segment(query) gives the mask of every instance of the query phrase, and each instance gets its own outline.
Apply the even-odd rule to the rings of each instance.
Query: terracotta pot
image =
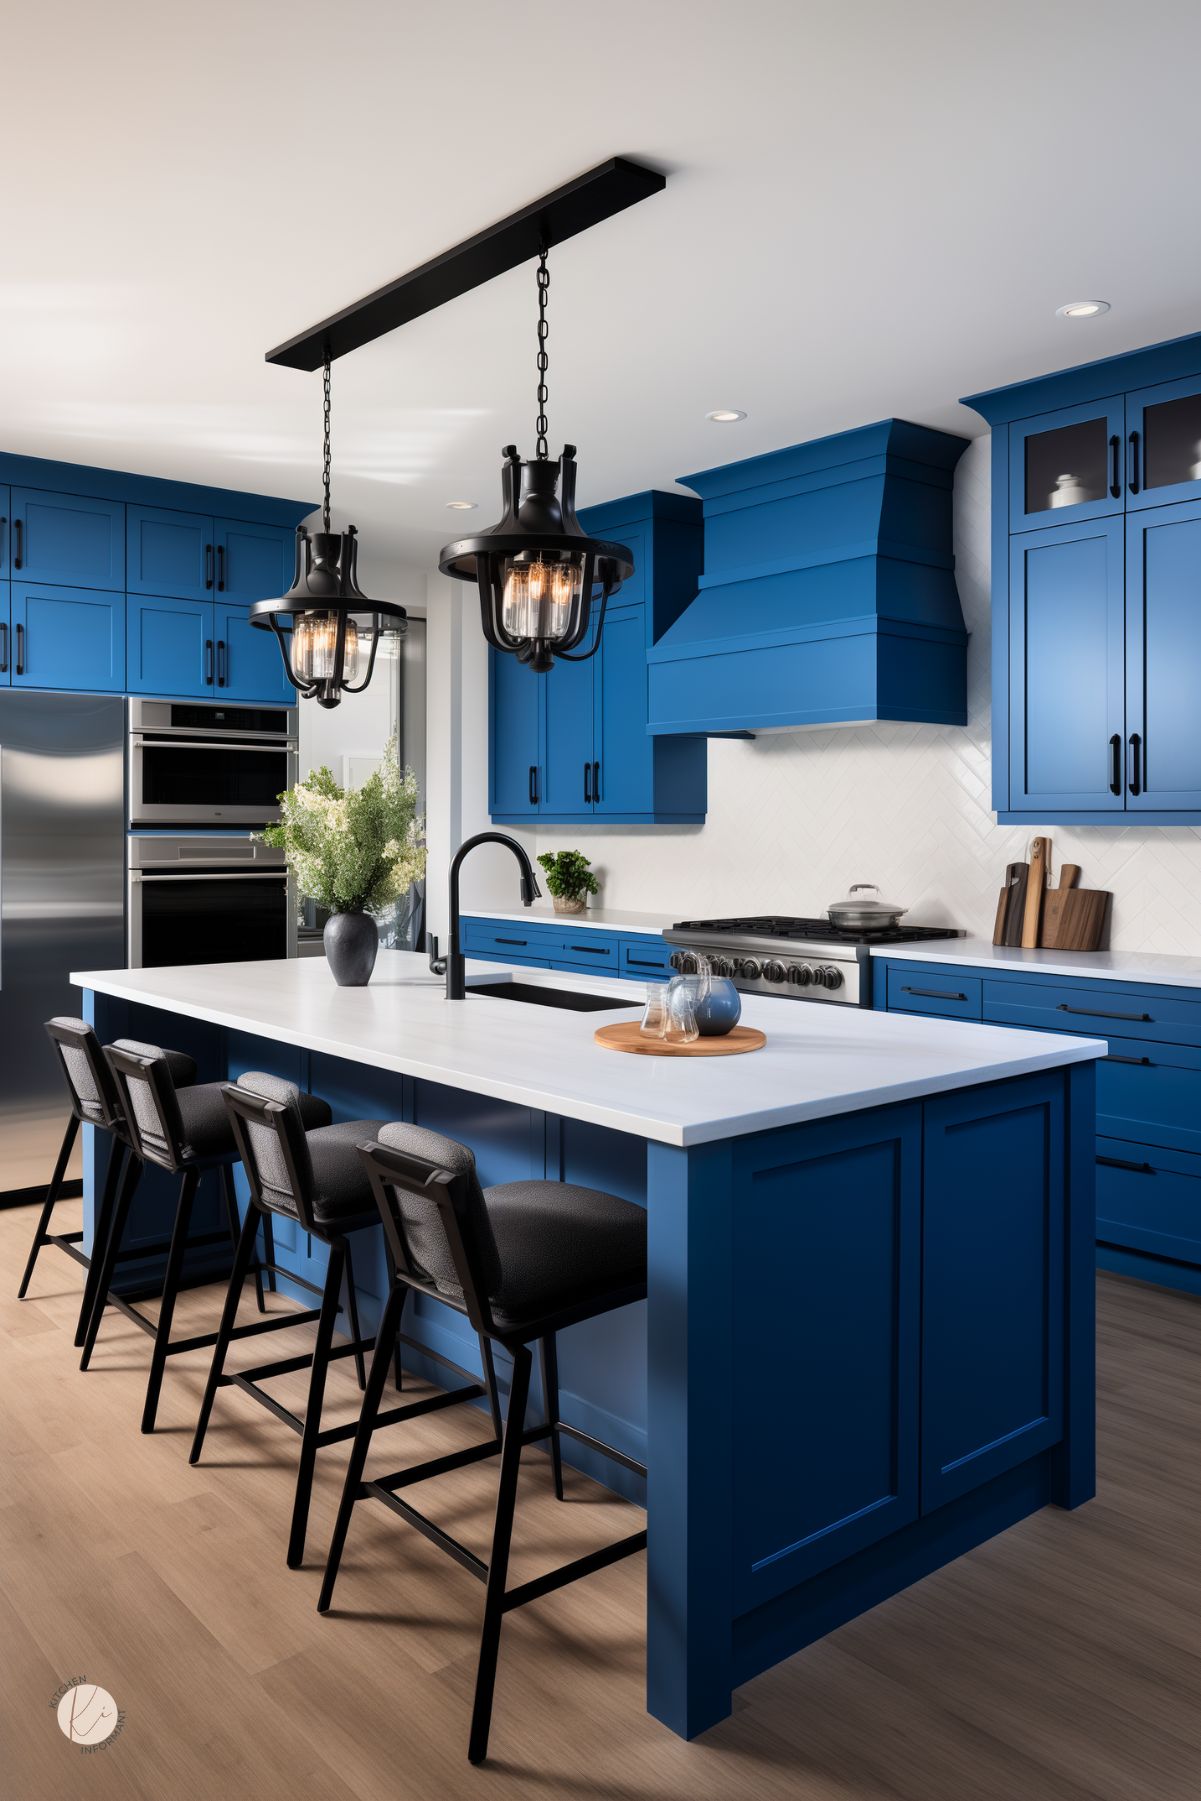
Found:
[[[323,929],[323,943],[330,969],[338,986],[361,986],[369,983],[378,950],[378,930],[375,919],[361,910],[332,914]]]
[[[552,898],[555,913],[574,915],[583,914],[587,908],[587,900],[583,897],[575,897],[557,896]]]

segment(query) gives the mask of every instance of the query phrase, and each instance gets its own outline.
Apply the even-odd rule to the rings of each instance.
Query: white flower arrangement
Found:
[[[389,744],[377,769],[359,789],[345,790],[324,766],[280,796],[281,821],[257,835],[263,843],[282,849],[301,895],[333,913],[356,911],[383,912],[425,874],[424,820],[417,813],[417,782],[411,770],[400,768],[395,737]]]

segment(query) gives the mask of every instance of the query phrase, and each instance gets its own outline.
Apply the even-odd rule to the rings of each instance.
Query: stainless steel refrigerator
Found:
[[[67,980],[72,969],[124,967],[124,700],[119,697],[0,691],[0,1199],[39,1198],[50,1176],[68,1112],[61,1075],[42,1023],[57,1013],[79,1014],[81,995]],[[79,1174],[79,1151],[70,1175]]]

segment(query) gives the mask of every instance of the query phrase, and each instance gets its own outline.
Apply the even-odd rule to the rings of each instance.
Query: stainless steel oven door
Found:
[[[213,739],[197,740],[152,737],[136,732],[129,739],[129,791],[130,823],[132,827],[160,825],[235,825],[260,826],[279,818],[278,795],[296,781],[297,761],[295,747],[287,742],[268,744]]]

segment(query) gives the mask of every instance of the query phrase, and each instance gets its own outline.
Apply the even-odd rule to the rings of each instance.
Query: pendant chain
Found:
[[[323,462],[323,516],[324,530],[327,535],[331,528],[331,504],[330,500],[331,478],[331,369],[330,356],[327,349],[324,360],[323,385],[323,415],[324,437]]]
[[[536,421],[536,457],[541,460],[548,459],[548,423],[546,413],[548,394],[546,375],[548,367],[547,343],[548,327],[546,312],[549,284],[546,247],[540,250],[537,277],[539,313],[537,331],[538,344],[537,365],[539,377],[536,394],[539,410]]]

